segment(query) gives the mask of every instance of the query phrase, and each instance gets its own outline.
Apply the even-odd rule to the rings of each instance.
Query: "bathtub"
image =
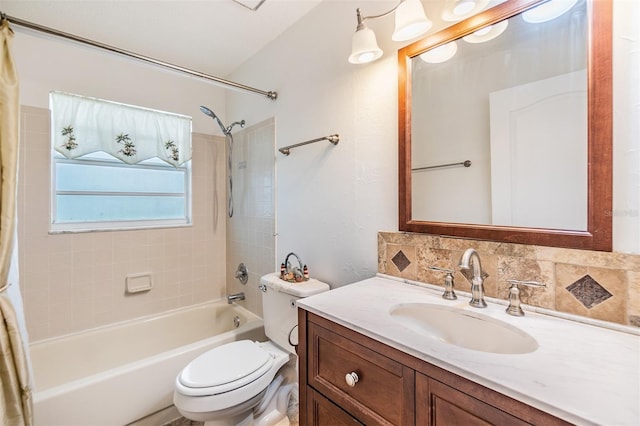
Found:
[[[162,314],[124,322],[83,332],[32,343],[30,349],[35,384],[34,403],[34,418],[36,426],[62,425],[69,426],[125,425],[172,405],[174,381],[179,371],[198,355],[221,344],[242,339],[265,341],[262,319],[239,306],[227,304],[225,299],[171,311]],[[234,323],[236,316],[240,320],[237,328]]]

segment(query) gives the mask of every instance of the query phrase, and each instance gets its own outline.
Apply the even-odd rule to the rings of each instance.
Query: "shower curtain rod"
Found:
[[[71,40],[77,42],[95,47],[155,65],[163,67],[186,74],[211,81],[217,84],[241,90],[259,94],[267,97],[272,100],[277,99],[277,92],[273,91],[265,91],[228,80],[158,60],[105,44],[78,36],[17,18],[5,14],[0,12],[1,18],[9,21],[10,23],[37,31]]]

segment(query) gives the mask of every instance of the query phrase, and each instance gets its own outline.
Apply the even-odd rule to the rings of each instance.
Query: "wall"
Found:
[[[277,190],[277,238],[276,264],[283,262],[287,253],[295,251],[308,266],[311,276],[325,281],[333,286],[346,284],[371,276],[376,273],[376,231],[397,228],[397,132],[395,59],[389,55],[393,47],[386,46],[387,57],[369,67],[358,68],[348,63],[351,35],[355,27],[355,3],[327,1],[322,2],[300,21],[232,74],[233,79],[258,87],[278,91],[279,98],[275,101],[243,97],[229,92],[227,96],[227,116],[244,117],[251,123],[275,116],[277,121],[276,142],[277,148],[336,133],[340,134],[340,141],[336,147],[325,141],[293,149],[288,157],[276,152]],[[362,2],[363,10],[373,14],[394,6],[393,2]]]
[[[355,28],[355,8],[360,6],[366,15],[380,13],[393,6],[393,2],[360,1],[356,2],[323,2],[277,39],[232,74],[233,78],[255,86],[279,91],[279,99],[274,102],[243,98],[230,92],[227,97],[227,115],[242,115],[255,122],[274,115],[277,119],[277,148],[332,133],[339,133],[342,139],[337,146],[321,143],[295,149],[288,158],[277,153],[276,162],[278,186],[277,205],[277,261],[290,251],[296,251],[309,266],[312,276],[323,279],[335,287],[373,275],[377,270],[377,231],[397,231],[397,69],[394,51],[403,45],[389,42],[394,19],[386,18],[369,22],[385,54],[381,60],[365,66],[348,64],[351,37]],[[640,162],[638,157],[640,94],[637,72],[640,30],[637,25],[639,2],[632,0],[615,0],[614,5],[614,116],[615,179],[614,184],[614,248],[616,252],[640,253],[640,241],[638,205]]]
[[[640,26],[636,23],[640,22],[640,2],[633,0],[614,0],[613,52],[614,131],[614,163],[613,232],[614,251],[640,254],[640,80]]]
[[[223,296],[225,283],[225,228],[224,215],[213,223],[214,175],[220,204],[224,202],[224,138],[194,133],[193,178],[193,227],[155,230],[48,235],[50,175],[49,155],[48,96],[50,90],[60,90],[193,116],[193,132],[210,133],[219,131],[216,125],[197,108],[205,104],[224,117],[224,90],[216,86],[80,45],[31,33],[17,27],[15,31],[13,50],[20,78],[21,129],[22,137],[19,190],[19,238],[21,289],[24,297],[25,314],[31,342],[37,340],[200,302]],[[154,288],[150,293],[131,296],[124,295],[124,278],[128,273],[153,272]]]
[[[193,132],[222,135],[217,126],[206,116],[199,111],[199,105],[207,105],[226,123],[224,112],[225,106],[224,89],[201,80],[164,69],[59,38],[32,32],[16,26],[13,47],[14,58],[17,65],[20,82],[20,104],[48,109],[48,95],[51,90],[64,91],[139,106],[187,115],[193,117]]]
[[[21,110],[21,141],[18,198],[18,228],[20,273],[27,326],[31,342],[73,332],[223,297],[225,282],[225,220],[213,221],[214,191],[214,175],[218,193],[224,194],[224,147],[222,138],[193,134],[192,184],[193,188],[193,226],[180,228],[63,234],[49,234],[50,166],[50,141],[49,110],[24,106]],[[125,277],[130,274],[152,273],[153,287],[149,292],[129,295],[125,294]]]
[[[62,90],[191,115],[194,119],[194,132],[208,133],[219,132],[211,120],[198,111],[198,105],[208,105],[227,122],[241,117],[254,124],[275,116],[278,124],[275,144],[279,147],[338,132],[342,139],[336,147],[324,142],[296,149],[288,158],[276,152],[277,190],[277,235],[276,264],[289,252],[295,250],[310,267],[311,275],[337,286],[369,277],[377,271],[377,231],[397,229],[397,72],[395,52],[402,44],[390,42],[394,19],[386,18],[368,22],[386,55],[380,60],[364,67],[347,64],[351,37],[355,28],[355,8],[360,6],[367,15],[382,13],[395,5],[395,1],[325,1],[237,70],[230,78],[257,87],[278,91],[280,97],[276,102],[257,96],[228,92],[212,85],[74,44],[16,29],[14,52],[21,81],[21,105],[47,108],[49,90]],[[617,252],[640,253],[639,176],[640,107],[639,40],[640,1],[616,0],[614,4],[614,148],[614,247]],[[51,317],[67,314],[46,302],[52,295],[32,287],[33,292],[23,287],[28,319],[37,309],[51,311]],[[40,211],[49,211],[45,199],[33,198]],[[55,249],[65,253],[67,242],[62,239]],[[35,212],[30,208],[21,219],[22,223]],[[21,258],[23,284],[27,269]],[[32,338],[47,337],[47,333],[33,333]],[[24,187],[29,186],[30,174],[23,178]],[[50,265],[42,259],[38,268]]]
[[[262,298],[258,288],[260,277],[275,270],[275,167],[275,119],[268,119],[259,123],[253,124],[242,130],[234,131],[234,138],[232,164],[234,211],[233,218],[226,218],[226,253],[227,257],[226,268],[227,290],[230,294],[245,292],[246,300],[239,303],[262,317]],[[236,269],[241,262],[247,267],[249,278],[245,286],[235,277]],[[221,210],[226,214],[226,202]],[[239,115],[238,120],[244,117]],[[235,121],[235,117],[230,118]]]

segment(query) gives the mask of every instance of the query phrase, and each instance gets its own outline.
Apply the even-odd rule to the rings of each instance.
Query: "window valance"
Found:
[[[103,151],[128,164],[133,164],[156,157],[174,166],[178,166],[191,159],[191,117],[137,107],[99,99],[58,92],[51,92],[53,139],[54,149],[65,157],[72,159],[94,152]]]

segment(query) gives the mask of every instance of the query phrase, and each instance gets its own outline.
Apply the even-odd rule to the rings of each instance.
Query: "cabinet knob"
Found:
[[[355,387],[359,380],[359,378],[356,372],[352,372],[347,374],[346,373],[345,380],[346,382],[349,387]]]

